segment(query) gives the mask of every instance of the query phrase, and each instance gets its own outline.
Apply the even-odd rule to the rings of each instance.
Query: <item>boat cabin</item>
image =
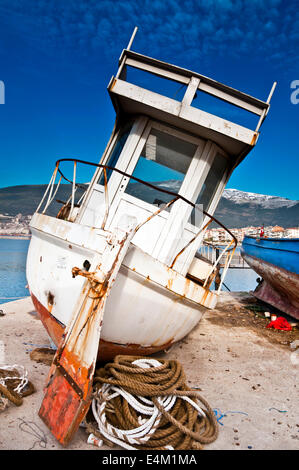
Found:
[[[197,205],[195,209],[182,199],[176,201],[143,226],[134,237],[133,243],[156,259],[170,266],[178,253],[194,238],[196,234],[210,219],[202,210],[212,216],[217,206],[225,186],[233,170],[255,145],[257,141],[259,128],[268,111],[270,98],[266,103],[199,74],[125,49],[121,55],[116,76],[111,78],[108,89],[117,116],[114,130],[100,163],[121,170],[125,175],[109,169],[106,173],[107,193],[105,195],[105,177],[103,168],[97,168],[75,221],[86,226],[101,227],[105,217],[105,229],[109,230],[116,226],[123,214],[133,215],[140,223],[173,199],[173,195],[159,191],[164,189],[177,194]],[[254,131],[193,106],[192,104],[198,89],[259,116],[259,122]],[[126,79],[129,68],[137,69],[175,82],[185,87],[185,93],[180,101],[131,83]],[[187,274],[202,241],[204,230],[201,235],[194,240],[177,259],[172,268],[183,275]],[[129,177],[129,175],[155,186],[147,186]],[[109,197],[109,215],[105,209]]]

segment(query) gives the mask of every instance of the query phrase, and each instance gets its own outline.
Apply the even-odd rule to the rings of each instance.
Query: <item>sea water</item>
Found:
[[[240,291],[247,292],[255,290],[258,284],[257,280],[260,276],[246,264],[241,256],[241,248],[242,247],[238,246],[235,251],[235,263],[233,259],[231,265],[235,266],[228,269],[225,277],[223,283],[222,290],[235,292]],[[224,249],[223,245],[218,247],[220,251]],[[225,253],[222,259],[222,263],[226,256]],[[221,275],[224,269],[220,269],[220,273]]]
[[[26,276],[26,260],[28,247],[30,241],[21,239],[0,239],[0,304],[15,300],[29,295],[29,291],[26,287],[27,283]],[[257,280],[258,276],[252,269],[230,268],[227,272],[222,289],[224,291],[247,291],[254,290],[257,285]]]
[[[228,289],[233,292],[236,291],[244,291],[248,292],[254,290],[258,284],[257,280],[260,276],[254,271],[250,268],[229,268],[226,275],[224,280],[224,284],[222,288],[223,291],[228,291]]]
[[[23,239],[4,239],[0,239],[0,304],[15,300],[29,295],[29,291],[26,287],[27,283],[26,276],[26,260],[29,243],[29,240]]]

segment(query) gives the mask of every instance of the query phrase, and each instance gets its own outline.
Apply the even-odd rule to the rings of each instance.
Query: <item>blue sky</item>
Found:
[[[127,45],[135,25],[140,27],[132,47],[135,51],[191,69],[265,100],[274,81],[278,82],[269,114],[261,129],[261,135],[257,146],[235,172],[227,186],[242,190],[299,199],[299,175],[298,140],[299,104],[291,103],[291,82],[299,79],[299,1],[267,0],[138,0],[134,1],[86,0],[0,0],[0,78],[5,84],[5,104],[0,106],[0,187],[22,184],[39,184],[48,182],[56,159],[75,157],[98,162],[113,126],[115,114],[106,89],[111,76],[116,73],[118,59],[123,48]],[[238,113],[229,109],[227,118],[240,119]],[[218,110],[213,102],[211,112]]]

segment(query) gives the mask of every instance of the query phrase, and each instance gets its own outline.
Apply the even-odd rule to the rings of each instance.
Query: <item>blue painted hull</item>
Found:
[[[262,238],[258,239],[246,236],[245,235],[241,250],[241,254],[245,253],[250,256],[253,256],[259,259],[263,260],[276,266],[284,269],[292,273],[299,274],[299,239],[286,239],[284,238],[280,239]]]
[[[250,237],[245,237],[241,249],[241,255],[249,265],[253,269],[261,276],[263,280],[255,290],[254,295],[261,300],[296,318],[299,318],[299,239],[271,239],[263,238],[257,239]]]

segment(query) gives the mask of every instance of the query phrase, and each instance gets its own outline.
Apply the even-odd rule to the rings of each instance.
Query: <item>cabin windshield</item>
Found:
[[[217,153],[214,159],[210,169],[202,187],[200,192],[196,203],[203,205],[204,210],[208,211],[209,208],[217,189],[220,182],[228,165],[228,161],[226,157],[218,153]]]
[[[224,156],[219,153],[217,153],[214,158],[209,170],[196,201],[196,205],[201,205],[202,209],[208,212],[213,201],[218,188],[223,178],[224,174],[228,167],[228,159]],[[190,220],[191,224],[197,226],[195,214],[195,210],[193,209]]]
[[[146,141],[133,173],[133,176],[155,185],[161,188],[178,193],[193,157],[197,148],[197,145],[162,131],[153,128],[150,133]],[[174,197],[154,189],[147,187],[131,179],[126,189],[126,193],[151,204],[159,206],[168,202]]]
[[[132,127],[132,122],[128,122],[123,128],[121,128],[119,132],[115,143],[109,158],[107,162],[106,163],[107,166],[112,167],[114,168],[123,149]],[[104,185],[104,176],[103,171],[98,181],[98,184],[103,185]],[[109,179],[112,173],[112,170],[107,170],[107,181],[109,181]]]

